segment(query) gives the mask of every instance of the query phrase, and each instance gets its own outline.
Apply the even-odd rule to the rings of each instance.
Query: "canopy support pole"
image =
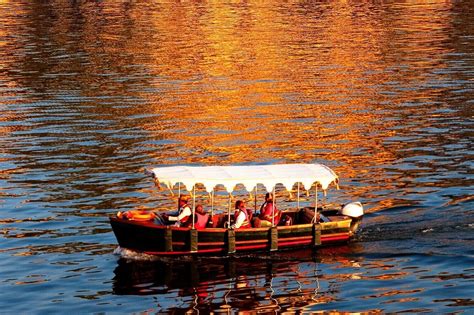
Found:
[[[192,217],[192,229],[196,228],[195,227],[195,184],[193,187],[193,200]]]
[[[297,186],[297,211],[299,211],[300,207],[300,184],[298,181]]]
[[[173,191],[171,187],[168,187],[169,190],[172,196],[174,196],[174,195]]]
[[[232,194],[230,192],[229,195],[228,210],[228,228],[230,228],[230,222],[231,214],[230,216],[231,210],[231,198]]]
[[[316,181],[315,186],[315,208],[313,220],[313,223],[315,223],[317,218],[318,206],[318,184]]]
[[[214,214],[214,187],[211,194],[211,220]]]
[[[254,214],[256,214],[257,210],[257,185],[256,183],[254,190],[255,190],[254,197]]]
[[[275,185],[273,188],[272,196],[273,194],[272,198],[273,202],[272,203],[272,227],[276,226],[275,225],[275,205],[276,201],[275,190]]]
[[[323,197],[322,206],[325,207],[323,206],[327,205],[327,190],[323,190]]]

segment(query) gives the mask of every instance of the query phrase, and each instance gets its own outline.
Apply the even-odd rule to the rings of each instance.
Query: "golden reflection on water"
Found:
[[[450,9],[451,2],[425,3],[414,6],[394,6],[393,13],[382,6],[337,1],[313,6],[303,4],[276,6],[244,3],[227,5],[212,3],[135,4],[71,3],[53,2],[48,6],[18,6],[22,16],[32,16],[26,23],[40,38],[46,37],[64,56],[54,56],[40,43],[33,49],[42,61],[35,57],[12,61],[21,63],[25,71],[34,70],[31,85],[52,90],[61,90],[79,86],[83,96],[96,96],[102,93],[123,94],[143,100],[143,105],[116,109],[109,106],[98,106],[88,109],[106,116],[112,112],[124,117],[135,115],[154,115],[154,119],[136,119],[134,127],[147,130],[152,138],[172,140],[171,144],[153,156],[161,163],[175,163],[169,158],[178,153],[185,163],[220,164],[249,163],[260,161],[308,162],[318,160],[338,161],[338,170],[347,178],[355,177],[368,165],[389,163],[397,158],[396,148],[384,146],[382,139],[396,135],[397,119],[387,119],[385,105],[389,102],[394,106],[414,99],[431,98],[434,91],[409,88],[414,81],[418,85],[429,77],[421,77],[420,69],[446,69],[443,57],[452,50],[442,44],[447,40],[451,21],[445,11]],[[390,82],[401,87],[395,100],[391,95],[392,90],[384,94],[377,88]],[[38,9],[47,19],[47,27],[38,21],[30,12]],[[5,30],[7,37],[23,30],[18,24]],[[6,44],[6,50],[23,48],[20,43]],[[405,46],[393,47],[395,40],[410,43]],[[421,10],[427,10],[434,14],[419,14]],[[52,79],[51,74],[62,79]]]
[[[96,97],[110,97],[87,106],[76,105],[73,109],[97,124],[115,130],[120,138],[122,130],[139,130],[146,143],[123,143],[140,148],[152,148],[145,153],[158,164],[231,164],[273,162],[309,162],[320,161],[333,163],[342,180],[362,176],[371,178],[372,183],[357,188],[352,194],[359,197],[372,198],[375,184],[390,190],[399,190],[398,177],[388,176],[384,166],[398,159],[406,143],[399,141],[386,146],[385,139],[404,135],[406,128],[396,129],[411,117],[429,116],[419,107],[398,107],[418,99],[430,99],[443,92],[443,88],[416,88],[432,78],[421,71],[440,72],[447,67],[445,58],[453,49],[444,43],[449,40],[451,2],[426,3],[412,6],[385,6],[335,1],[318,5],[286,4],[276,6],[259,4],[179,3],[167,4],[101,3],[52,1],[47,5],[36,3],[32,5],[16,4],[15,9],[2,17],[5,27],[0,29],[3,69],[16,69],[16,72],[0,71],[0,79],[11,103],[0,103],[0,136],[5,137],[18,131],[27,131],[35,126],[20,122],[39,115],[48,116],[48,111],[30,107],[20,110],[12,110],[22,89],[46,94],[79,92],[78,99],[85,102]],[[410,203],[393,198],[381,198],[369,211],[373,212]],[[140,197],[122,199],[122,204],[142,206]],[[27,169],[2,170],[1,178],[8,178]],[[404,173],[404,181],[412,182],[415,171]],[[137,191],[145,195],[156,196],[148,187]],[[227,199],[222,197],[216,204],[226,210]],[[122,106],[128,98],[140,100],[132,105]],[[100,150],[98,154],[106,156],[113,155],[114,151]],[[24,34],[31,34],[27,41],[14,40]],[[26,94],[25,98],[34,101],[39,97]],[[164,210],[172,205],[171,201],[164,204]],[[448,74],[438,73],[438,80]]]
[[[131,172],[155,164],[221,164],[321,162],[330,164],[340,176],[342,186],[353,178],[363,178],[364,184],[350,191],[351,197],[376,200],[367,210],[373,212],[397,206],[411,205],[411,201],[380,197],[381,191],[404,191],[424,170],[419,168],[394,172],[387,167],[401,159],[408,145],[404,139],[411,137],[410,146],[424,145],[415,130],[430,127],[437,115],[430,106],[406,106],[418,100],[435,103],[446,88],[441,84],[427,84],[441,82],[449,76],[447,56],[454,51],[449,42],[454,22],[450,13],[452,2],[421,3],[416,5],[386,5],[338,1],[318,4],[290,3],[276,5],[245,3],[176,3],[168,4],[104,3],[52,1],[30,5],[18,2],[13,11],[2,7],[4,27],[0,29],[2,68],[0,79],[8,101],[0,103],[0,135],[16,143],[17,131],[27,139],[23,145],[36,146],[49,132],[36,133],[36,128],[59,123],[51,119],[71,112],[78,115],[64,121],[66,134],[57,133],[55,144],[76,137],[63,154],[73,160],[87,152],[90,156],[86,168],[107,167],[107,172]],[[144,156],[132,166],[108,160],[125,152]],[[28,172],[28,167],[2,171],[2,178],[9,179],[14,172]],[[141,197],[122,200],[122,204],[141,205]],[[154,195],[147,187],[138,193]],[[49,104],[58,97],[68,101]],[[32,158],[29,167],[34,167],[36,160]],[[37,159],[49,158],[37,153]],[[31,106],[14,106],[32,102]],[[53,148],[45,154],[55,155]],[[108,130],[113,136],[102,136]]]

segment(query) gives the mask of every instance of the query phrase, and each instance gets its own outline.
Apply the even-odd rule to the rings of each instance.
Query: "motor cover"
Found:
[[[342,214],[353,218],[357,218],[363,216],[364,214],[363,207],[361,203],[359,202],[352,202],[350,203],[349,203],[344,206],[343,207],[341,211]]]

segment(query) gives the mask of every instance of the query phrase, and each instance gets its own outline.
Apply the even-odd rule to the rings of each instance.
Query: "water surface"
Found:
[[[255,310],[265,312],[300,312],[333,311],[345,312],[470,313],[474,308],[473,116],[474,82],[474,11],[470,1],[414,3],[303,2],[299,3],[164,3],[49,1],[39,3],[0,1],[0,271],[0,307],[9,312],[59,313],[65,310],[76,312],[218,312]],[[165,210],[174,207],[175,201],[167,191],[157,191],[142,169],[158,165],[239,165],[294,162],[327,164],[339,174],[342,190],[328,192],[333,202],[362,201],[367,212],[362,229],[352,244],[340,248],[262,256],[240,256],[229,259],[212,258],[183,261],[164,261],[113,253],[117,246],[107,218],[117,211],[141,208]],[[281,186],[277,194],[282,209],[295,205]],[[225,208],[224,192],[216,205]],[[235,196],[248,197],[246,191],[238,191]],[[200,201],[206,204],[208,198],[202,192]]]

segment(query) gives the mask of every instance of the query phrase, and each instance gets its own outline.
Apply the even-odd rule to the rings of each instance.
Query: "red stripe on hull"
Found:
[[[261,245],[257,245],[241,246],[236,246],[236,251],[241,250],[249,250],[258,249],[267,248],[268,246],[267,244],[263,244]]]
[[[303,246],[304,245],[308,245],[312,243],[312,239],[308,239],[310,240],[292,241],[287,242],[281,241],[283,242],[278,242],[278,246],[281,247],[286,247],[290,246],[299,245]]]
[[[321,237],[321,242],[324,243],[338,241],[345,241],[349,240],[350,237],[349,234],[344,234],[346,235],[334,236]]]

